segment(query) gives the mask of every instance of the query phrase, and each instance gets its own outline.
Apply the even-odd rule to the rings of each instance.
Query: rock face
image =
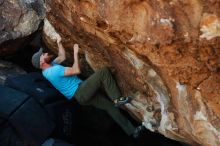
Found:
[[[74,43],[79,43],[84,53],[85,58],[91,67],[95,70],[104,66],[109,66],[116,78],[123,94],[135,96],[133,102],[125,107],[137,120],[143,123],[147,129],[160,133],[170,138],[189,143],[193,145],[214,146],[220,145],[220,53],[220,0],[214,0],[122,0],[90,0],[86,1],[70,0],[46,0],[47,16],[44,31],[44,39],[53,51],[57,52],[55,41],[57,37],[61,36],[63,44],[68,54],[68,60],[72,61],[72,48]]]
[[[26,70],[25,72],[23,69],[16,65],[6,61],[0,60],[0,71],[1,69],[0,74],[0,85],[4,85],[6,78],[11,76],[15,76],[21,74],[26,74]]]
[[[40,23],[43,19],[45,16],[44,0],[0,0],[0,53],[1,55],[6,54],[6,53],[15,51],[17,49],[19,45],[23,44],[26,41],[17,42],[13,42],[11,45],[10,43],[6,44],[2,44],[2,43],[7,41],[25,37],[31,34],[37,30]]]

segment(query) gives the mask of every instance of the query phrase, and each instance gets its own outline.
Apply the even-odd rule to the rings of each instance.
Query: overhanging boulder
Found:
[[[219,105],[220,93],[220,76],[219,72],[220,68],[220,35],[219,31],[220,25],[219,0],[205,1],[196,0],[176,1],[150,1],[152,0],[140,1],[125,0],[119,1],[68,1],[48,0],[46,4],[47,6],[47,22],[51,25],[45,25],[44,32],[44,39],[53,52],[57,52],[56,39],[58,33],[62,38],[62,42],[67,52],[68,61],[72,62],[72,48],[74,43],[79,43],[81,48],[81,52],[85,57],[83,59],[95,70],[104,66],[109,66],[114,74],[124,95],[133,95],[135,98],[132,103],[126,106],[127,110],[138,120],[144,124],[149,130],[161,133],[167,137],[195,145],[214,146],[220,145],[220,109]]]

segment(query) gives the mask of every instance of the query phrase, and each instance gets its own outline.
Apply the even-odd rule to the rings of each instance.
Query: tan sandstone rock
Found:
[[[109,66],[112,70],[124,95],[132,95],[136,98],[125,107],[136,119],[144,124],[146,128],[152,131],[158,132],[170,138],[189,143],[194,146],[196,145],[211,146],[219,146],[220,144],[220,54],[220,1],[216,0],[117,0],[46,0],[47,16],[47,20],[45,20],[44,39],[54,52],[57,52],[55,41],[57,37],[61,36],[65,48],[68,53],[68,60],[72,61],[72,48],[74,43],[78,43],[82,47],[81,52],[91,67],[95,70],[103,66]]]

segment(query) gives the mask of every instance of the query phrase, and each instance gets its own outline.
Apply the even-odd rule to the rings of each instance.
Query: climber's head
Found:
[[[36,68],[40,69],[40,60],[41,56],[43,53],[43,49],[41,48],[40,47],[39,51],[34,54],[33,53],[32,60],[31,61],[33,66]]]
[[[42,48],[40,48],[38,52],[35,53],[32,57],[32,63],[34,67],[40,69],[44,69],[46,65],[47,66],[50,65],[54,57],[48,53],[44,53]]]

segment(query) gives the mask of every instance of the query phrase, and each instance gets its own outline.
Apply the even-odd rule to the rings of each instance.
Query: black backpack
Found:
[[[35,100],[44,105],[47,104],[49,104],[55,102],[59,100],[65,100],[65,97],[57,90],[43,77],[42,73],[36,72],[32,72],[34,73],[23,74],[25,75],[20,75],[12,77],[8,77],[5,82],[5,85],[9,87],[13,88],[26,93],[32,96]]]
[[[51,139],[47,139],[49,140],[45,141],[44,145],[43,143],[42,146],[74,146],[74,145],[67,143],[64,141],[57,139],[49,138]]]
[[[38,146],[42,144],[50,135],[54,129],[55,124],[47,113],[44,108],[29,95],[25,93],[16,90],[5,86],[0,85],[0,117],[1,121],[0,125],[1,129],[0,134],[0,146],[15,146],[19,145],[24,146],[29,145],[34,146]]]
[[[77,110],[79,106],[79,104],[77,104],[75,100],[71,101],[69,101],[61,94],[43,77],[42,73],[36,72],[32,72],[34,73],[30,73],[23,75],[19,75],[14,77],[10,77],[6,79],[5,85],[6,85],[17,90],[24,92],[27,94],[31,95],[36,101],[40,103],[45,110],[56,125],[53,135],[57,137],[66,140],[71,141],[73,140],[74,130],[77,120],[75,117],[77,117]]]

